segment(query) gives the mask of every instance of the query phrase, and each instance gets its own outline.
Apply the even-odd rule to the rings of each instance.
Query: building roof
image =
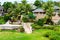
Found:
[[[60,7],[56,6],[54,6],[54,9],[60,9]]]
[[[1,7],[0,5],[0,10],[3,9],[2,5]]]
[[[46,12],[42,9],[38,8],[39,9],[36,9],[32,12]]]

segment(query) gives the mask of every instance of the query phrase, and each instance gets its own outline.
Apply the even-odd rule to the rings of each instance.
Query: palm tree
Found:
[[[44,3],[42,8],[45,10],[46,10],[47,19],[52,20],[52,15],[54,11],[54,6],[53,2],[49,0],[49,1]]]

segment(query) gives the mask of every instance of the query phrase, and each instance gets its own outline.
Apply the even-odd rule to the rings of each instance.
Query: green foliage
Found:
[[[29,12],[28,15],[29,19],[35,19],[35,15],[34,17],[33,13]]]
[[[19,33],[19,32],[13,32],[13,31],[2,31],[2,32],[0,32],[0,35],[1,37],[0,40],[60,40],[60,34],[57,29],[57,31],[51,30],[50,29],[39,29],[39,30],[35,30],[35,31],[34,30],[32,34],[25,34],[25,33],[22,33],[21,32]],[[58,28],[60,28],[60,26]],[[8,34],[8,35],[7,34]],[[7,36],[6,35],[7,35]]]
[[[53,29],[57,27],[55,26],[51,26],[53,25],[47,26],[42,26],[35,24],[33,24],[31,25],[33,29],[46,29],[55,30]]]
[[[36,24],[33,24],[31,25],[33,29],[40,29],[42,27]]]
[[[45,25],[44,24],[44,19],[38,19],[40,20],[36,21],[36,25],[37,24],[41,26]]]
[[[5,22],[4,18],[0,16],[0,24],[5,24]]]
[[[25,4],[28,2],[26,0],[22,0],[22,4],[26,5]]]
[[[35,16],[34,17],[33,13],[29,12],[28,15],[23,15],[23,19],[22,17],[23,22],[34,22]]]
[[[42,29],[47,29],[54,30],[54,27],[56,26],[43,26]]]
[[[60,26],[56,26],[55,28],[54,26],[54,31],[58,32],[59,36],[60,34]]]
[[[5,20],[4,19],[0,19],[0,24],[5,24]]]
[[[9,32],[8,30],[7,32],[5,31],[5,32],[3,31],[3,32],[0,32],[1,37],[0,40],[8,40],[9,39],[9,40],[60,40],[60,35],[58,35],[58,32],[52,30],[48,30],[48,29],[40,29],[40,30],[35,30],[35,31],[34,30],[33,33],[28,35],[29,34],[21,33],[22,32],[18,33],[18,32],[11,32],[11,31]],[[8,35],[7,34],[8,34]],[[4,35],[4,36],[3,36]],[[6,36],[7,35],[7,36]]]
[[[29,12],[28,14],[28,18],[30,22],[34,22],[34,21],[36,17],[32,14],[34,13]]]
[[[5,14],[7,15],[4,15],[4,19],[6,23],[10,18],[10,15],[9,14]]]
[[[45,29],[39,29],[41,30],[36,30],[36,32],[37,34],[49,39],[50,40],[60,40],[60,35],[57,34],[59,33],[53,30]]]
[[[28,22],[29,20],[28,21],[28,16],[24,16],[22,19],[23,22]]]
[[[4,11],[7,12],[8,9],[14,6],[13,5],[11,2],[4,2],[3,7],[4,7]]]
[[[37,8],[43,7],[42,6],[43,3],[42,0],[36,0],[34,3],[35,6],[37,6]]]
[[[58,2],[54,1],[54,5],[57,6],[59,6],[60,8],[60,2]]]
[[[48,18],[52,19],[50,18],[52,18],[52,14],[54,11],[54,3],[50,0],[49,1],[44,3],[42,7],[45,11],[46,9],[46,15],[48,15]]]

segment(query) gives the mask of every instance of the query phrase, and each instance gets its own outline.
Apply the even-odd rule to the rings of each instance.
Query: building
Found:
[[[0,6],[0,16],[4,15],[3,14],[3,8],[4,7]]]
[[[38,8],[37,10],[36,8],[33,12],[36,17],[37,20],[45,17],[46,16],[45,11],[45,10]],[[55,24],[56,23],[60,20],[60,16],[58,15],[60,10],[60,7],[56,6],[54,6],[54,10],[53,14],[54,14],[56,15],[52,16],[52,20]]]
[[[36,17],[37,20],[41,18],[44,18],[46,14],[45,15],[45,10],[38,8],[39,9],[35,9],[33,12]]]
[[[60,7],[56,6],[54,6],[54,13],[53,11],[54,16],[52,16],[52,20],[54,23],[58,23],[59,19],[60,21],[60,16],[58,15],[60,10]]]

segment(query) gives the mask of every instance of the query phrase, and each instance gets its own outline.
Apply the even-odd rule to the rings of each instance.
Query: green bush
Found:
[[[5,24],[5,21],[3,17],[1,15],[0,17],[0,24]]]
[[[40,20],[36,21],[36,25],[37,24],[41,26],[45,25],[44,24],[44,19],[38,19]]]
[[[32,28],[35,29],[40,29],[42,27],[36,24],[32,24]]]
[[[27,16],[24,16],[22,19],[23,22],[28,22],[29,21]]]
[[[58,32],[59,36],[60,34],[60,26],[56,26],[58,27],[54,27],[54,31]]]
[[[4,19],[0,19],[0,24],[5,24],[5,23]]]
[[[42,29],[49,29],[53,30],[54,28],[54,26],[43,26]]]
[[[35,15],[34,17],[33,13],[30,12],[28,15],[29,19],[35,19]]]
[[[7,15],[4,15],[4,19],[6,23],[10,18],[9,14],[5,14]]]
[[[49,38],[50,34],[49,36],[49,32],[47,32],[43,34],[43,36]]]

